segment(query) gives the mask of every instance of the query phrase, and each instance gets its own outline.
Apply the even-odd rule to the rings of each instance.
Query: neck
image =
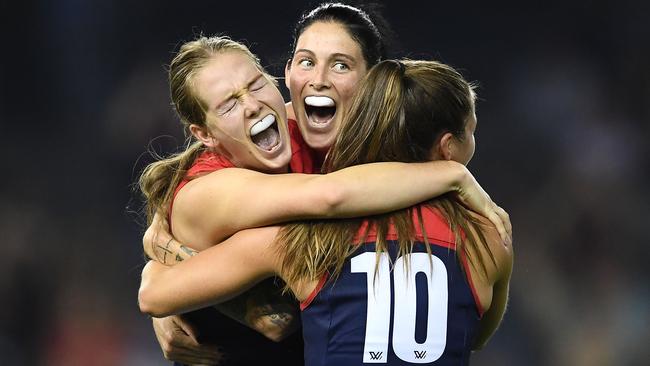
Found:
[[[323,164],[328,152],[329,152],[329,148],[325,148],[323,149],[313,149],[314,155],[313,153],[314,163],[315,167],[318,167],[319,171],[322,168]]]

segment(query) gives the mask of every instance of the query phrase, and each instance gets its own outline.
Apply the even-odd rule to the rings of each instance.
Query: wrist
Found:
[[[447,176],[449,180],[449,192],[460,193],[467,189],[467,187],[472,185],[473,181],[473,177],[465,165],[452,160],[445,161],[436,161],[442,165],[447,173],[446,177]]]

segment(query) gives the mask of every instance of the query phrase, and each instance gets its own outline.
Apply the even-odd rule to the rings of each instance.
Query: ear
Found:
[[[288,59],[285,65],[285,76],[284,80],[285,84],[285,86],[289,91],[290,79],[291,65],[292,59]]]
[[[191,124],[189,128],[191,133],[197,140],[202,142],[206,147],[212,148],[216,148],[219,146],[219,142],[215,139],[207,129],[207,128],[199,126],[195,124]]]
[[[444,160],[452,160],[453,154],[454,156],[455,146],[454,137],[452,133],[446,131],[441,138],[438,146],[438,150],[440,157]]]

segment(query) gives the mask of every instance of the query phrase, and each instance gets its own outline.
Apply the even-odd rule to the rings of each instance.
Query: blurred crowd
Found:
[[[436,58],[460,68],[469,79],[479,81],[477,152],[469,167],[490,195],[510,213],[514,227],[515,263],[509,308],[503,324],[487,348],[474,356],[473,365],[644,365],[650,360],[650,279],[647,262],[650,258],[650,189],[650,152],[645,140],[650,136],[650,5],[643,1],[622,0],[615,2],[544,2],[537,5],[520,3],[385,1],[384,12],[399,37],[394,54],[414,58]],[[0,352],[6,365],[156,365],[164,362],[148,319],[138,312],[136,295],[143,260],[140,237],[144,229],[142,204],[134,184],[142,167],[153,159],[148,149],[166,155],[183,143],[184,135],[170,105],[164,65],[169,62],[178,43],[192,38],[192,33],[225,33],[248,43],[274,75],[281,76],[290,45],[291,26],[303,9],[315,4],[295,1],[240,5],[211,2],[42,1],[31,1],[1,5],[6,38],[0,64],[0,143],[4,173],[0,185],[0,305]]]

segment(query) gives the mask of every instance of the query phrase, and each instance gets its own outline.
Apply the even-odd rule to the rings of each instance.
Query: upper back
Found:
[[[422,212],[431,255],[427,253],[423,236],[417,224],[416,244],[410,254],[398,258],[395,242],[389,242],[389,251],[381,255],[378,272],[375,278],[376,257],[373,233],[349,256],[336,280],[323,281],[310,303],[303,303],[303,334],[305,341],[305,355],[306,365],[318,365],[333,364],[340,366],[379,362],[394,365],[437,362],[436,365],[455,365],[467,363],[480,318],[480,308],[477,304],[471,280],[463,263],[457,259],[453,235],[446,223],[437,211],[425,208]],[[406,256],[409,262],[409,271],[405,270]],[[389,240],[397,239],[389,233]]]

